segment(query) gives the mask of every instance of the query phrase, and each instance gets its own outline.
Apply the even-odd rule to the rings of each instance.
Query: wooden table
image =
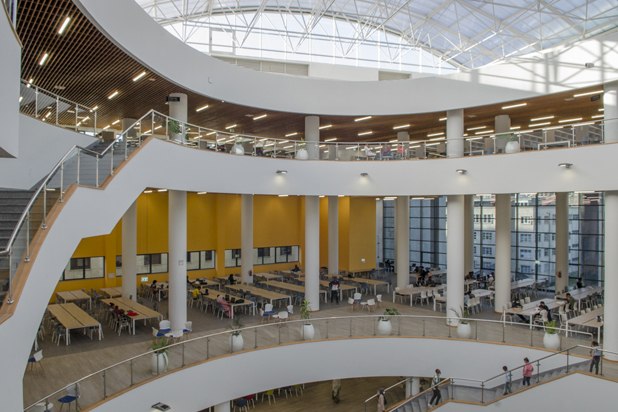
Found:
[[[343,291],[349,291],[354,290],[354,293],[358,293],[357,288],[358,287],[345,284],[346,283],[339,282],[339,286],[340,298],[342,298],[343,294],[342,296]],[[327,292],[330,292],[330,281],[324,280],[320,280],[319,282],[321,286],[327,288]],[[299,277],[298,280],[302,282],[305,282],[306,277]]]
[[[231,308],[231,319],[234,319],[235,307],[246,306],[250,306],[253,315],[255,315],[256,310],[256,306],[254,302],[250,300],[242,298],[245,301],[241,303],[225,301]],[[214,302],[215,302],[212,306],[214,315],[216,308],[216,299],[217,295],[223,294],[224,298],[225,294],[220,293],[218,294],[201,295],[202,297]]]
[[[536,283],[537,283],[535,280],[531,279],[526,279],[522,280],[511,282],[511,289],[516,289],[531,286]]]
[[[569,292],[574,299],[578,302],[586,298],[591,295],[595,295],[603,292],[603,288],[598,286],[586,286],[588,287],[572,290],[574,291]],[[567,300],[566,293],[562,293],[564,294],[559,294],[555,296],[556,299]]]
[[[529,316],[530,318],[530,330],[533,326],[533,319],[535,314],[539,313],[538,306],[541,301],[545,302],[550,311],[560,306],[566,305],[564,304],[567,302],[554,299],[541,299],[536,301],[524,304],[522,308],[511,308],[506,310],[506,314]]]
[[[215,281],[204,278],[205,279],[189,279],[189,281],[192,285],[193,284],[198,280],[201,286],[207,285],[205,286],[216,286],[220,287],[220,282]]]
[[[70,330],[74,329],[92,327],[98,326],[99,334],[99,340],[101,340],[101,324],[73,303],[67,303],[63,304],[56,304],[48,305],[47,309],[62,325],[66,330],[67,336],[65,340],[66,345],[68,345],[70,341]]]
[[[225,285],[226,288],[238,291],[242,289],[244,291],[250,291],[252,295],[259,296],[269,300],[272,305],[274,300],[283,299],[288,299],[290,306],[292,303],[292,297],[290,296],[270,291],[252,286],[244,285]]]
[[[146,320],[152,318],[156,318],[161,320],[163,315],[155,311],[128,298],[124,297],[120,297],[118,298],[112,298],[101,300],[105,303],[109,305],[117,305],[119,308],[124,310],[126,315],[130,318],[132,322],[133,333],[135,336],[135,320],[144,320],[144,325],[146,325]],[[127,313],[129,310],[138,314],[135,316],[129,316]]]
[[[390,285],[388,282],[375,280],[371,279],[355,278],[352,280],[359,283],[364,283],[368,285],[373,285],[374,287],[374,295],[377,294],[377,286],[380,285],[386,285],[387,287],[387,293],[391,292],[390,291]]]
[[[601,327],[603,327],[604,322],[598,322],[597,319],[598,316],[604,316],[604,308],[599,308],[588,313],[583,314],[577,317],[567,320],[566,333],[568,337],[569,328],[569,324],[590,327],[597,327],[597,335],[599,342],[601,335]]]
[[[215,279],[219,282],[220,286],[225,284],[229,279],[229,275],[227,276],[222,276],[212,278]],[[240,277],[236,276],[234,276],[234,282],[236,283],[240,282]]]
[[[87,294],[81,290],[72,291],[56,292],[57,299],[63,301],[63,303],[73,302],[80,300],[88,300],[89,304],[89,308],[92,309],[92,304],[91,297]]]
[[[263,277],[267,279],[269,281],[276,279],[283,279],[283,277],[282,275],[278,275],[267,273],[257,273],[253,275],[257,277]]]
[[[419,294],[424,291],[431,291],[435,292],[444,289],[447,285],[440,285],[433,287],[417,287],[401,289],[393,291],[393,302],[395,302],[396,295],[405,296],[410,296],[410,306],[413,306],[413,295]]]
[[[483,289],[476,289],[470,292],[476,297],[474,298],[481,298],[493,295],[496,292],[492,291]],[[442,296],[434,296],[433,309],[435,312],[436,310],[436,302],[446,303],[447,299],[446,295]]]
[[[288,290],[301,293],[304,294],[305,292],[305,288],[306,287],[295,284],[278,281],[268,281],[264,282],[261,282],[264,284],[279,288]],[[324,293],[324,297],[326,303],[327,300],[327,291],[320,291],[320,293]]]
[[[120,287],[115,287],[111,288],[102,288],[101,291],[104,295],[106,295],[111,298],[113,298],[122,296],[122,288]]]

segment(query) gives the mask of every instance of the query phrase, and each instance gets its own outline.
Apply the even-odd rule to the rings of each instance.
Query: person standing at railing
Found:
[[[504,389],[503,396],[510,394],[511,390],[512,373],[508,370],[507,366],[503,366],[503,370],[505,373],[505,384]]]
[[[595,368],[595,374],[598,375],[599,373],[599,365],[602,354],[602,351],[597,341],[593,341],[592,344],[593,348],[590,350],[590,354],[592,358],[590,365],[589,372],[592,373],[592,370],[594,366]]]
[[[379,388],[377,392],[377,412],[384,412],[385,410],[386,402],[384,390],[383,388]]]
[[[440,385],[440,377],[441,371],[438,369],[436,369],[432,381],[432,387],[433,395],[428,405],[428,407],[434,406],[433,405],[435,400],[435,405],[437,406],[441,401],[441,393],[439,385]]]
[[[533,366],[530,363],[528,357],[524,358],[524,362],[525,364],[523,368],[523,381],[522,386],[530,386],[530,379],[534,370]]]

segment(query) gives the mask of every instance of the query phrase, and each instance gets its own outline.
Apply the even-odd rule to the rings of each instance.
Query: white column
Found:
[[[169,96],[171,98],[179,98],[179,101],[169,101],[168,104],[169,112],[169,116],[173,118],[182,122],[187,122],[188,118],[188,99],[186,94],[182,93],[170,93]]]
[[[320,137],[319,124],[319,120],[320,120],[318,116],[306,116],[305,119],[305,138],[308,154],[308,159],[319,159],[319,145]]]
[[[304,264],[305,268],[305,299],[310,302],[311,311],[318,311],[320,306],[319,295],[319,225],[319,196],[305,196],[305,260]]]
[[[169,319],[171,322],[171,330],[177,330],[184,329],[187,318],[187,304],[186,306],[187,292],[186,256],[187,250],[187,195],[186,191],[169,190],[168,192],[169,200],[169,255],[168,259],[169,273]]]
[[[463,157],[464,153],[464,141],[463,137],[464,131],[464,109],[448,110],[447,113],[447,122],[446,128],[447,146],[447,157]]]
[[[379,199],[376,199],[376,265],[379,266],[379,263],[384,263],[383,250],[383,209],[383,200]]]
[[[604,85],[603,103],[604,107],[604,118],[609,120],[605,122],[604,133],[604,142],[609,143],[618,142],[618,120],[610,120],[613,119],[618,119],[618,82],[612,82]]]
[[[338,196],[328,196],[328,274],[339,274],[339,261],[338,259],[339,251],[338,244],[339,246],[338,225],[339,225],[338,216],[339,211]]]
[[[241,197],[241,282],[246,283],[252,283],[252,278],[249,273],[249,272],[253,270],[253,195],[249,194],[242,194]]]
[[[220,404],[214,406],[214,412],[230,412],[231,410],[231,402],[229,401],[227,401]]]
[[[605,289],[604,312],[604,331],[603,348],[618,353],[618,252],[618,214],[618,191],[607,191],[604,198],[605,204],[605,223],[604,227],[605,247],[605,265],[604,270],[605,274],[604,291]],[[618,356],[609,354],[605,357],[613,361],[618,361]]]
[[[569,216],[568,193],[564,192],[556,193],[556,225],[555,248],[556,252],[555,259],[555,273],[556,271],[555,285],[556,291],[560,290],[568,285],[569,261]],[[558,277],[558,272],[561,272],[561,277]]]
[[[455,318],[456,314],[452,309],[459,311],[463,310],[464,280],[464,244],[465,240],[464,235],[464,195],[449,195],[447,198],[447,297],[447,317]],[[452,326],[457,326],[458,322],[453,318],[446,323]]]
[[[409,398],[416,395],[420,392],[420,378],[418,377],[411,377],[409,378],[408,378],[405,384],[405,398]]]
[[[495,116],[495,120],[494,131],[495,134],[506,133],[510,133],[511,121],[509,115],[499,115]],[[503,152],[504,150],[508,139],[503,138],[501,139],[496,139],[496,150],[501,149]],[[489,143],[492,139],[486,139]]]
[[[410,230],[409,226],[410,216],[410,196],[398,196],[395,200],[395,269],[397,276],[397,287],[404,288],[409,285],[410,279],[409,275],[410,269]]]
[[[122,219],[122,287],[123,297],[127,298],[132,297],[133,301],[137,299],[136,283],[137,263],[137,201],[135,201],[125,213]]]
[[[405,158],[409,157],[410,156],[409,149],[409,145],[410,137],[408,132],[406,131],[401,131],[397,133],[397,142],[400,143],[404,143],[404,148]]]
[[[464,198],[464,273],[467,274],[472,271],[474,271],[474,262],[473,245],[474,241],[473,236],[474,230],[473,226],[474,204],[474,195],[465,195]]]
[[[510,300],[511,294],[511,194],[496,194],[495,220],[495,235],[496,237],[495,244],[495,312],[500,313]]]

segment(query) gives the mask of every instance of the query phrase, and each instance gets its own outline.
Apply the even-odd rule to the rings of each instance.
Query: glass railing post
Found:
[[[99,183],[99,157],[98,153],[96,157],[96,161],[95,168],[96,166],[95,173],[95,187],[98,187]]]
[[[47,183],[45,183],[43,187],[43,219],[41,228],[46,230],[47,226],[46,224],[47,208]]]
[[[167,117],[164,118],[166,127],[165,130],[166,136],[166,140],[170,140],[169,131],[169,121]],[[154,127],[153,125],[152,133],[154,136]]]
[[[329,339],[329,334],[328,336],[329,330],[329,322],[327,319],[326,324],[326,332],[325,339]],[[374,332],[374,337],[375,335],[375,330]]]
[[[63,201],[63,182],[64,166],[64,162],[61,163],[60,172],[60,193],[59,202],[62,203]]]
[[[257,349],[258,347],[258,332],[257,328],[254,328],[254,348]]]
[[[11,304],[13,303],[12,296],[12,282],[13,278],[12,271],[13,266],[12,265],[12,259],[13,251],[12,247],[10,248],[8,257],[9,263],[9,287],[8,294],[6,302],[7,304]]]
[[[29,263],[30,259],[30,246],[29,248],[30,240],[30,210],[28,210],[26,216],[26,255],[24,261]]]
[[[75,130],[77,133],[78,116],[79,111],[79,107],[78,104],[75,104]]]
[[[537,363],[537,369],[536,384],[538,384],[540,380],[540,363],[539,361],[535,362]]]
[[[425,323],[425,319],[423,319],[422,322],[422,335],[424,338],[425,334],[425,329],[426,331],[425,327],[426,327]]]
[[[185,365],[185,343],[183,343],[182,346],[182,356],[181,367],[184,367]]]
[[[35,118],[38,118],[38,86],[35,86]]]
[[[94,133],[92,134],[96,135],[97,133],[97,113],[95,109],[94,114]]]
[[[58,110],[59,106],[59,96],[57,96],[56,99],[56,123],[54,124],[58,125],[58,116],[59,108]]]
[[[133,386],[134,384],[133,367],[133,361],[131,358],[130,365],[130,386]]]
[[[570,362],[570,352],[568,349],[566,354],[567,356],[567,368],[566,373],[569,373],[569,369],[570,365],[569,360]]]
[[[206,359],[209,359],[209,346],[210,338],[207,338],[206,341]]]
[[[481,403],[484,403],[484,382],[481,382]]]
[[[114,176],[113,175],[113,159],[114,147],[114,143],[112,143],[110,151],[110,175]]]
[[[80,171],[80,166],[81,150],[78,149],[77,154],[77,169],[76,184],[79,185],[80,181],[80,175],[79,177]]]
[[[278,344],[281,345],[281,323],[279,323],[278,330]]]
[[[103,399],[106,399],[107,395],[106,380],[106,370],[104,370],[103,373]],[[157,376],[158,374],[158,364],[159,362],[157,360]]]
[[[353,321],[354,320],[350,319],[350,324],[349,337],[352,337],[352,325]]]

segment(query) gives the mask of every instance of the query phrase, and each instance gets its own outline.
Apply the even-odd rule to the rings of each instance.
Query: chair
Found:
[[[41,370],[45,371],[44,370],[43,365],[39,362],[43,359],[42,350],[38,350],[40,351],[34,353],[33,355],[28,361],[31,370],[37,370],[37,365],[41,367]]]
[[[382,295],[380,294],[378,295],[376,295],[376,307],[381,307],[382,299]]]
[[[274,389],[272,389],[268,391],[263,393],[262,396],[262,402],[264,402],[264,396],[266,396],[269,402],[269,406],[271,404],[270,401],[271,396],[273,400],[273,403],[277,403],[276,402],[274,394]]]
[[[81,396],[80,389],[80,384],[76,383],[66,386],[67,395],[57,400],[61,403],[60,411],[62,411],[64,404],[68,404],[70,409],[70,404],[74,402],[76,403],[76,410],[81,409],[79,405],[78,400]]]
[[[528,296],[524,298],[524,302],[526,303],[530,303],[531,302],[531,298]]]
[[[288,305],[287,308],[288,314],[288,318],[289,316],[290,320],[292,319],[293,311],[293,307],[294,309],[293,305]]]
[[[118,335],[119,337],[123,328],[128,330],[129,333],[131,333],[131,323],[130,319],[125,316],[121,316],[119,320],[118,327]]]
[[[45,402],[40,402],[42,403],[38,403],[28,410],[30,412],[51,412],[54,406],[52,403],[48,403],[47,408]]]
[[[276,319],[277,319],[280,321],[287,321],[289,317],[288,312],[286,311],[282,311],[280,312],[279,312]]]
[[[419,301],[421,304],[422,306],[423,299],[428,302],[427,292],[425,291],[421,291],[419,296],[416,297],[415,301]]]
[[[301,395],[303,395],[304,397],[303,389],[302,385],[298,384],[299,385],[295,385],[292,387],[296,390],[295,391],[298,398],[298,391],[300,390]]]
[[[187,321],[185,324],[185,328],[183,329],[183,333],[188,334],[190,334],[192,331],[192,321]]]
[[[253,395],[248,395],[244,397],[247,401],[247,404],[248,406],[251,401],[252,406],[253,405],[254,410],[255,408],[255,394],[251,394]]]
[[[354,294],[354,301],[360,302],[361,300],[362,302],[362,294],[357,292],[355,293]]]
[[[502,322],[506,321],[506,317],[510,318],[508,320],[509,322],[513,322],[513,315],[509,314],[506,313],[507,308],[504,304],[502,308],[503,310],[503,312],[500,321]],[[510,310],[510,307],[509,308]]]
[[[376,304],[375,299],[369,299],[366,306],[369,312],[370,312],[373,310],[375,313],[376,309]]]
[[[162,332],[171,332],[171,322],[168,320],[161,320],[159,324],[159,330]]]
[[[270,314],[265,313],[263,309],[260,308],[259,310],[260,314],[260,324],[262,324],[264,320],[266,320],[268,324],[270,320]]]
[[[153,327],[152,328],[152,333],[155,338],[165,337],[165,334],[160,332],[160,331]]]
[[[248,411],[247,400],[246,398],[241,398],[234,406],[233,410],[235,411],[237,406],[241,412],[242,412],[244,408],[245,411]]]
[[[349,297],[348,299],[349,309],[350,310],[352,311],[355,310],[355,302],[353,298]]]
[[[62,337],[65,339],[65,343],[67,343],[68,335],[66,329],[62,326],[58,324],[58,325],[55,326],[55,329],[52,336],[52,342],[54,341],[54,337],[56,338],[57,346],[59,346],[59,342]]]

